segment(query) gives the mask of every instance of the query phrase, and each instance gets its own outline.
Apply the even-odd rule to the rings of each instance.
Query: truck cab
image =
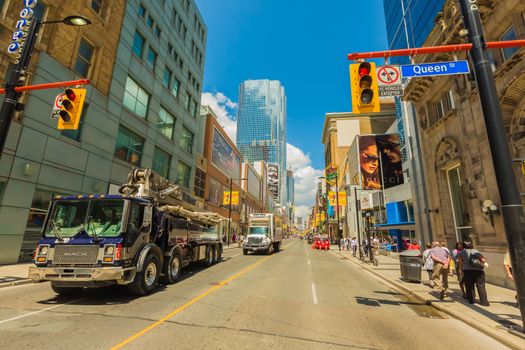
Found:
[[[279,251],[282,243],[282,225],[279,217],[274,214],[268,213],[255,213],[250,215],[249,220],[249,227],[247,236],[243,243],[243,254],[246,255],[250,252],[262,252],[269,255],[273,251]]]

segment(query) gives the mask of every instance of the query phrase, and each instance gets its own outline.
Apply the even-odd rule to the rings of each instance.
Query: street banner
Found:
[[[381,167],[383,188],[387,189],[404,183],[402,163],[400,139],[399,134],[393,134],[377,135],[376,138],[377,145],[381,156]]]
[[[230,199],[231,197],[231,204],[234,205],[238,205],[239,203],[239,192],[237,191],[232,191],[230,196],[230,192],[228,191],[224,191],[223,196],[223,205],[229,205],[230,203]]]
[[[325,213],[323,212],[321,212],[321,214],[320,218],[321,222],[325,221]]]
[[[381,178],[380,156],[376,140],[376,135],[367,135],[358,137],[359,159],[359,163],[361,175],[361,185],[363,190],[378,190],[382,189]]]
[[[268,185],[268,191],[274,196],[277,201],[279,201],[280,189],[280,172],[279,165],[276,163],[268,163],[268,182],[267,187]]]
[[[337,201],[336,192],[329,192],[328,197],[330,206],[335,206],[337,205]]]
[[[337,173],[338,169],[336,165],[332,163],[330,163],[325,170],[325,179],[326,183],[330,185],[334,185],[338,175]]]
[[[358,140],[359,154],[359,160],[361,175],[361,184],[363,189],[368,190],[378,190],[390,188],[404,183],[402,164],[401,151],[399,134],[372,135],[360,136]]]
[[[338,198],[339,206],[346,206],[346,192],[344,191],[339,191],[338,194]]]

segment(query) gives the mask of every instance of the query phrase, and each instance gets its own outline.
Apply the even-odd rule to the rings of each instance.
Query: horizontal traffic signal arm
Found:
[[[408,56],[446,52],[470,51],[472,48],[472,44],[468,44],[448,45],[416,48],[380,51],[348,54],[348,60],[351,60],[387,57],[398,56]],[[525,46],[525,40],[512,40],[508,41],[487,42],[485,46],[489,49],[516,47]]]
[[[13,89],[17,92],[20,92],[38,90],[53,88],[59,88],[71,86],[86,85],[90,84],[90,79],[80,79],[78,80],[68,81],[52,83],[48,83],[32,85],[24,86],[18,86]],[[6,93],[6,88],[1,88],[0,93]]]

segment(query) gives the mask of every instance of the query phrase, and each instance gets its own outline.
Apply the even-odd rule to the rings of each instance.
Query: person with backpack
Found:
[[[484,268],[488,265],[484,256],[477,250],[473,248],[472,242],[464,242],[464,248],[460,253],[458,259],[460,270],[463,271],[463,280],[465,287],[467,298],[470,304],[474,304],[474,287],[475,285],[478,292],[481,306],[490,306],[487,296],[485,285],[485,275]]]
[[[455,248],[452,252],[452,259],[454,262],[455,271],[456,273],[460,288],[464,299],[467,299],[465,288],[463,280],[463,272],[459,267],[459,255],[464,248],[464,246],[463,242],[457,242],[455,246]]]

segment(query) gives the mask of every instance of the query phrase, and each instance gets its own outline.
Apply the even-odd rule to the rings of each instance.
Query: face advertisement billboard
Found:
[[[359,137],[359,163],[361,175],[361,184],[363,189],[368,190],[376,190],[387,189],[404,183],[399,136],[398,134],[388,134],[386,135],[367,135]]]
[[[229,177],[238,180],[240,177],[240,158],[223,136],[222,136],[215,127],[213,131],[212,154],[211,161],[217,168],[223,172]]]
[[[279,165],[275,163],[269,163],[268,166],[268,189],[271,194],[278,200],[279,196],[279,187],[280,183],[279,178]]]

